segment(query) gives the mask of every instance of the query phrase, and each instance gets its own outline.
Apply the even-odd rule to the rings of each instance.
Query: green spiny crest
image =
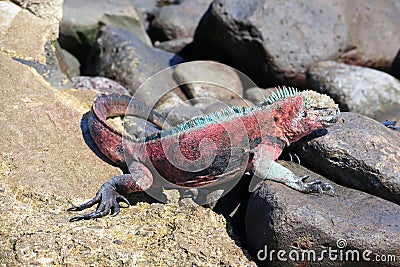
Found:
[[[300,93],[299,92],[296,88],[283,86],[281,89],[281,87],[277,87],[278,90],[274,92],[271,93],[268,98],[266,98],[258,105],[271,105],[276,102],[282,99],[298,95]]]
[[[189,129],[205,125],[205,124],[218,122],[227,120],[227,118],[229,118],[233,116],[240,116],[247,112],[247,108],[243,107],[229,107],[216,112],[212,113],[199,117],[190,120],[171,129],[172,131],[176,131],[180,132],[185,131]]]
[[[199,117],[192,119],[182,124],[177,125],[177,126],[165,131],[158,132],[154,134],[150,135],[145,138],[145,142],[150,141],[176,134],[180,134],[186,132],[191,129],[202,127],[209,124],[222,122],[230,119],[235,116],[243,116],[252,110],[246,107],[229,107],[216,112],[215,112]]]

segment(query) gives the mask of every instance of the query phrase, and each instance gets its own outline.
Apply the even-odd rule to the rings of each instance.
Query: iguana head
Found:
[[[329,96],[309,90],[298,92],[296,89],[284,87],[273,94],[263,102],[263,106],[267,104],[271,109],[276,128],[279,136],[283,137],[288,145],[293,142],[294,142],[316,130],[326,128],[334,124],[338,120],[338,116],[340,112],[338,106]]]
[[[308,118],[312,122],[316,122],[317,124],[321,124],[322,129],[330,126],[337,122],[339,113],[340,113],[338,105],[327,95],[318,93],[314,91],[307,90],[300,93],[299,95],[303,97],[303,112],[302,117]]]

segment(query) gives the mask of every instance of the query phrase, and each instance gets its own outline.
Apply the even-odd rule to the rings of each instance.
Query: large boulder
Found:
[[[400,19],[398,15],[400,11],[400,6],[396,0],[380,2],[369,0],[348,1],[338,0],[322,1],[318,0],[308,1],[293,0],[289,1],[269,0],[232,1],[226,0],[215,0],[199,25],[194,40],[195,58],[202,54],[203,58],[216,58],[237,68],[247,74],[260,86],[266,87],[273,84],[300,85],[305,85],[305,74],[307,67],[316,62],[326,60],[335,60],[348,63],[388,70],[391,63],[399,49],[400,43]]]
[[[322,174],[329,179],[345,186],[363,191],[391,201],[400,205],[400,146],[399,142],[400,134],[398,131],[394,131],[384,126],[380,123],[374,120],[356,113],[342,113],[339,118],[339,122],[326,130],[315,132],[295,143],[291,147],[291,152],[298,155],[302,164],[315,171]]]
[[[341,111],[349,111],[359,113],[363,115],[375,118],[377,115],[382,114],[389,108],[396,106],[400,106],[400,81],[388,74],[374,69],[346,64],[332,61],[327,61],[314,64],[307,70],[307,86],[321,93],[330,95],[340,107]]]
[[[81,63],[85,66],[90,49],[96,43],[96,39],[99,31],[99,25],[114,25],[125,29],[133,33],[146,44],[151,45],[151,41],[147,35],[139,16],[135,8],[130,1],[126,0],[111,1],[97,0],[87,0],[83,1],[75,0],[65,0],[63,6],[63,17],[60,26],[60,36],[59,41],[62,47],[69,51],[78,58]]]
[[[336,196],[324,195],[320,196],[298,192],[282,184],[266,180],[251,196],[248,205],[246,216],[246,228],[247,244],[255,259],[260,260],[262,266],[382,266],[383,261],[386,266],[400,266],[398,261],[400,246],[400,229],[398,223],[400,219],[400,206],[369,194],[335,184]],[[281,162],[298,176],[309,175],[311,180],[316,179],[326,180],[322,177],[309,171],[297,164]],[[381,260],[380,264],[376,263]]]
[[[158,14],[151,22],[149,31],[153,41],[163,41],[188,37],[193,37],[197,26],[212,0],[192,0],[188,1],[183,1],[175,5],[166,5],[161,7]]]

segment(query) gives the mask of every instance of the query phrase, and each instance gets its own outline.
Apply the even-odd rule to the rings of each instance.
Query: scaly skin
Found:
[[[129,203],[125,197],[129,193],[148,190],[153,185],[153,177],[162,177],[178,187],[194,187],[227,182],[248,170],[261,180],[268,179],[283,183],[296,190],[306,193],[334,193],[333,187],[328,183],[317,181],[306,183],[304,177],[298,177],[289,170],[275,162],[285,147],[316,130],[328,127],[337,121],[339,110],[337,105],[327,96],[311,91],[296,92],[293,88],[284,88],[277,94],[272,96],[253,108],[233,108],[192,120],[183,125],[147,136],[145,140],[139,142],[126,138],[106,121],[107,117],[129,115],[134,115],[145,119],[161,127],[167,128],[164,118],[139,101],[120,95],[103,95],[96,98],[89,116],[89,129],[93,139],[103,154],[122,168],[129,166],[130,173],[114,177],[102,185],[95,197],[87,203],[68,209],[73,212],[91,207],[98,202],[97,210],[89,214],[73,217],[72,221],[102,217],[110,213],[113,217],[120,211],[118,201]]]

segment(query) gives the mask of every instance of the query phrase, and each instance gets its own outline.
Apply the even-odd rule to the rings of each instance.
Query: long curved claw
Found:
[[[98,218],[106,216],[109,212],[104,210],[105,211],[100,212],[96,211],[92,213],[78,216],[74,217],[69,220],[71,222],[73,222],[81,220],[87,220],[91,219]]]
[[[110,216],[112,216],[112,217],[117,215],[120,211],[120,204],[119,206],[118,202],[122,202],[126,204],[128,205],[126,206],[130,206],[130,205],[129,201],[123,196],[121,194],[118,198],[117,196],[117,202],[115,203],[114,204],[111,208],[111,212]]]
[[[111,216],[114,216],[118,214],[120,210],[119,202],[124,202],[129,206],[130,204],[128,200],[123,196],[117,192],[111,184],[106,182],[99,190],[95,197],[89,201],[83,204],[69,208],[67,211],[80,211],[91,207],[98,202],[98,205],[95,211],[91,213],[77,216],[70,219],[70,223],[71,222],[82,220],[86,220],[90,219],[103,217],[111,213]]]
[[[74,206],[70,208],[69,208],[66,210],[70,212],[73,211],[80,211],[91,207],[95,204],[100,202],[101,200],[101,194],[97,193],[95,197],[87,202],[82,204],[78,206]]]

